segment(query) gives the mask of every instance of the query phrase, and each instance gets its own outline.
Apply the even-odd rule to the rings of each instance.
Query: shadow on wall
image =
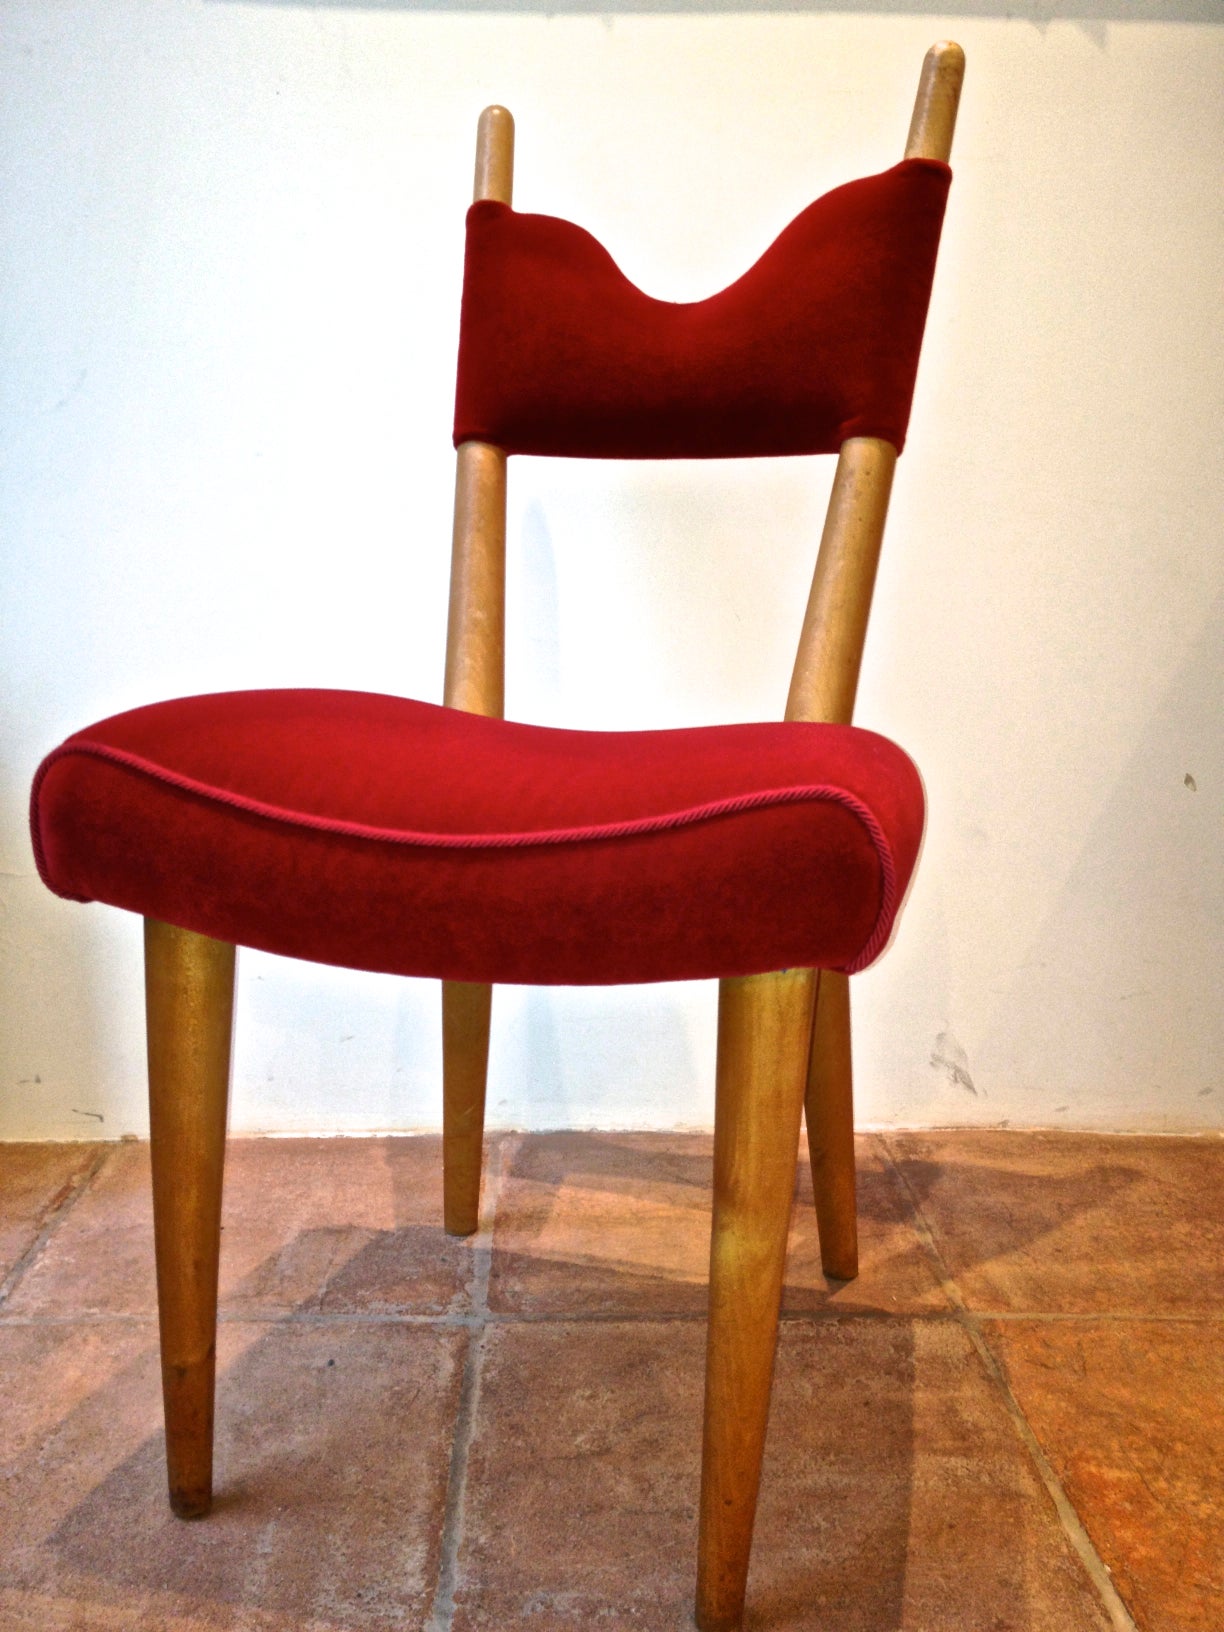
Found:
[[[333,10],[342,9],[543,14],[550,16],[586,13],[597,16],[678,13],[776,14],[815,15],[825,12],[865,15],[929,16],[933,8],[923,0],[616,0],[610,5],[607,0],[212,0],[224,4],[245,3]],[[1083,0],[1071,5],[1052,0],[943,0],[937,14],[947,18],[1018,20],[1041,27],[1060,20],[1088,24],[1087,32],[1104,44],[1093,25],[1117,21],[1224,24],[1224,0]]]
[[[1219,864],[1224,755],[1213,712],[1224,681],[1224,601],[1221,595],[1205,613],[1201,630],[1161,700],[1135,739],[1135,749],[1108,792],[1050,915],[1039,927],[996,1007],[993,1022],[978,1051],[993,1059],[1009,1058],[1016,1082],[1066,1097],[1053,1110],[1072,1115],[1084,1094],[1111,1082],[1117,1125],[1214,1129],[1224,1120],[1219,1064],[1224,1045],[1224,1020],[1219,1006],[1218,957],[1188,963],[1185,947],[1224,948],[1224,881]],[[1031,1018],[1018,1028],[1017,1015]]]
[[[108,926],[99,908],[87,913],[50,895],[31,868],[28,873],[14,870],[0,880],[0,987],[7,998],[0,1006],[0,1058],[6,1062],[6,1076],[0,1083],[0,1125],[8,1139],[118,1139],[141,1125],[143,1093],[129,1094],[130,1082],[143,1083],[142,979],[137,918],[122,927]],[[116,946],[130,956],[115,956]]]

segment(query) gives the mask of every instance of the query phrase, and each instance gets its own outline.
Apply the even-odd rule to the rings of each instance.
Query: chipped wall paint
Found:
[[[917,65],[930,39],[955,32],[970,55],[952,202],[909,447],[899,472],[858,716],[913,751],[927,778],[931,817],[922,868],[894,948],[856,984],[860,1117],[875,1125],[980,1123],[1181,1130],[1224,1125],[1221,1018],[1221,504],[1218,178],[1224,165],[1224,28],[1208,23],[1006,19],[991,3],[953,20],[889,12],[587,15],[278,5],[67,4],[6,4],[0,47],[6,285],[3,523],[3,866],[0,888],[0,1136],[89,1137],[144,1129],[139,926],[120,914],[53,901],[38,885],[24,832],[25,791],[40,753],[84,721],[156,696],[264,684],[342,685],[439,696],[452,479],[448,427],[465,201],[475,112],[500,98],[519,116],[518,204],[580,219],[652,293],[687,300],[722,286],[818,191],[897,156]],[[829,478],[827,463],[580,467],[538,460],[515,468],[511,494],[509,710],[523,719],[613,727],[767,717],[780,711]],[[440,1115],[437,990],[248,955],[241,962],[233,1121],[238,1129],[340,1131],[436,1126]],[[496,1006],[490,1120],[522,1126],[706,1126],[712,1115],[714,991],[703,984],[606,992],[503,990]]]

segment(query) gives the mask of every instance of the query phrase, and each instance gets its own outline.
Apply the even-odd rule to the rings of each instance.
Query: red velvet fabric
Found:
[[[851,436],[879,437],[903,448],[951,171],[937,160],[909,159],[881,174],[840,186],[805,209],[740,280],[709,299],[688,305],[652,300],[628,281],[593,236],[562,219],[514,212],[496,201],[479,201],[469,210],[454,439],[488,441],[511,453],[629,458],[708,457],[834,452]]]
[[[349,967],[476,981],[599,984],[753,973],[789,966],[862,967],[883,947],[915,861],[924,816],[921,783],[908,757],[882,737],[848,727],[780,723],[638,733],[575,733],[498,721],[392,697],[333,691],[263,691],[194,697],[137,708],[79,732],[44,760],[32,793],[32,830],[40,874],[52,890],[74,900],[97,899],[238,944]]]

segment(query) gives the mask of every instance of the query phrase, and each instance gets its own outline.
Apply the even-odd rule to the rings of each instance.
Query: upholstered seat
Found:
[[[33,828],[41,876],[61,896],[100,900],[238,944],[350,967],[463,980],[587,984],[748,974],[795,965],[860,969],[883,948],[915,860],[924,809],[918,773],[901,750],[872,732],[796,721],[655,732],[591,733],[521,725],[388,696],[338,691],[281,690],[193,697],[139,708],[80,731],[48,757],[33,790]]]

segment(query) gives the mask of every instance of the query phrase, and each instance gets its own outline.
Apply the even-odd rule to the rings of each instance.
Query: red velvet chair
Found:
[[[740,1626],[769,1398],[797,1142],[804,1105],[826,1272],[842,1279],[857,1273],[848,978],[882,950],[916,859],[924,814],[920,778],[899,748],[849,725],[894,463],[904,440],[950,171],[947,165],[963,67],[961,48],[943,43],[927,54],[903,163],[811,204],[737,284],[692,306],[654,302],[631,286],[593,238],[566,222],[511,211],[513,121],[500,107],[482,115],[467,249],[455,429],[459,455],[444,707],[357,693],[282,691],[187,698],[134,710],[79,731],[44,760],[31,795],[33,844],[44,881],[63,897],[107,902],[144,914],[155,1229],[170,1497],[176,1514],[197,1517],[210,1507],[217,1278],[235,943],[360,968],[443,978],[445,1228],[469,1234],[477,1225],[491,981],[586,984],[720,976],[710,1309],[697,1597],[697,1624],[708,1629]],[[651,733],[570,733],[502,721],[505,486],[508,453],[632,458],[837,452],[838,467],[784,723]]]

